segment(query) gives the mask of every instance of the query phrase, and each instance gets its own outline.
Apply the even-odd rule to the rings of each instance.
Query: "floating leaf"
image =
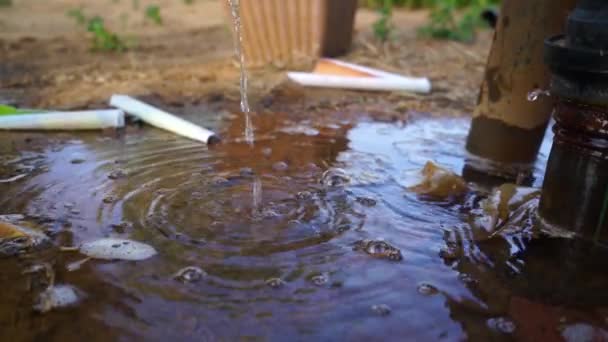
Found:
[[[41,228],[32,223],[23,221],[23,216],[19,215],[5,215],[0,217],[0,257],[17,255],[22,253],[27,252],[50,245],[50,241],[46,235],[42,233]]]
[[[147,259],[157,254],[156,250],[153,247],[146,244],[130,240],[110,238],[106,238],[82,244],[80,248],[80,252],[94,259],[117,260],[124,260],[135,261]]]
[[[409,190],[416,192],[417,194],[439,199],[446,199],[452,197],[457,197],[465,194],[468,190],[466,182],[459,176],[454,173],[431,162],[427,162],[420,174],[422,178],[419,184],[409,187]]]

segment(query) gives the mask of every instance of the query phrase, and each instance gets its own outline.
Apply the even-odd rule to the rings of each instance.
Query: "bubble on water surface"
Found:
[[[272,288],[277,289],[282,287],[286,284],[285,283],[282,279],[278,278],[271,278],[267,280],[266,279],[265,284],[268,286]]]
[[[332,188],[343,187],[349,184],[351,179],[345,170],[338,168],[330,168],[324,172],[321,178],[321,182],[324,186]]]
[[[180,270],[174,274],[173,278],[178,281],[186,283],[190,283],[197,282],[207,275],[205,271],[198,267],[194,266],[190,266]]]
[[[439,293],[439,290],[434,286],[430,284],[424,283],[418,285],[417,290],[420,294],[427,296],[430,296],[435,295]]]
[[[370,306],[373,313],[380,316],[386,316],[390,315],[392,311],[391,307],[385,304],[380,304],[376,305]]]
[[[329,281],[329,275],[326,273],[321,273],[323,274],[316,275],[311,278],[312,283],[316,285],[317,286],[321,286],[326,285]]]
[[[69,285],[58,285],[54,286],[50,286],[40,294],[36,303],[34,306],[34,310],[43,313],[49,312],[54,309],[72,306],[76,304],[81,296],[79,294],[77,289]]]
[[[403,258],[400,250],[383,241],[375,240],[359,240],[354,245],[353,250],[358,251],[362,251],[373,257],[387,259],[393,261],[401,261]]]
[[[126,260],[135,261],[147,259],[157,254],[156,250],[153,247],[143,243],[124,239],[107,238],[85,243],[79,249],[81,253],[95,259],[116,260]]]
[[[499,317],[497,318],[492,318],[487,321],[487,326],[492,329],[499,332],[506,334],[511,334],[516,331],[516,327],[515,323],[508,319],[503,317]]]

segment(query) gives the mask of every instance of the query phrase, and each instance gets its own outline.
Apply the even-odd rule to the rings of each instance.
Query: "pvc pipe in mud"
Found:
[[[110,101],[110,105],[121,109],[128,113],[133,115],[139,118],[143,121],[151,125],[187,138],[208,144],[216,142],[220,139],[211,131],[185,120],[128,96],[124,95],[113,95]]]
[[[109,128],[117,128],[124,127],[125,123],[124,114],[123,110],[93,110],[91,111],[57,112],[51,112],[0,116],[0,129],[9,130],[91,130]]]
[[[467,149],[471,154],[466,166],[486,172],[497,174],[510,178],[529,171],[535,160],[548,124],[552,109],[552,101],[548,98],[541,98],[533,102],[528,101],[528,93],[536,89],[548,89],[550,81],[549,72],[543,61],[543,44],[545,39],[562,31],[568,14],[576,4],[577,0],[544,0],[530,1],[504,0],[493,44],[487,63],[485,74],[467,143]]]
[[[311,73],[289,72],[288,77],[295,82],[304,86],[317,87],[347,89],[352,89],[376,91],[405,91],[421,93],[429,93],[431,90],[431,85],[429,80],[425,78],[410,78],[392,75],[391,77],[361,77],[339,76]]]

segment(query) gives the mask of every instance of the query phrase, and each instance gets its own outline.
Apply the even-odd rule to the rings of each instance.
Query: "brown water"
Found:
[[[0,214],[24,213],[42,222],[54,246],[66,246],[106,236],[128,238],[153,245],[160,254],[140,262],[92,261],[69,273],[65,266],[81,257],[52,248],[18,257],[0,259],[0,336],[5,340],[81,341],[136,340],[160,341],[311,340],[512,340],[556,340],[562,336],[602,336],[608,316],[606,253],[561,240],[533,239],[525,233],[491,237],[468,224],[470,210],[483,195],[472,195],[461,201],[428,201],[404,189],[410,174],[432,159],[460,174],[465,156],[463,146],[470,119],[416,116],[408,122],[377,122],[363,114],[343,113],[260,114],[255,118],[259,137],[253,149],[241,137],[243,126],[238,117],[219,113],[201,116],[209,107],[168,108],[221,133],[225,143],[211,148],[150,128],[130,129],[125,134],[55,134],[46,145],[47,136],[3,133],[0,137],[0,180],[26,173],[23,179],[0,185]],[[55,283],[75,286],[83,299],[74,306],[39,315],[32,310],[37,280],[22,271],[45,261],[56,271]],[[364,239],[383,240],[401,251],[402,261],[375,258],[352,246]],[[207,275],[192,283],[176,281],[172,275],[188,265],[201,268]],[[547,139],[535,174],[540,185],[548,147]]]

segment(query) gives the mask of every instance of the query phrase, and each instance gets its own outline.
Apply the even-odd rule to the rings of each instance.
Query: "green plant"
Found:
[[[122,52],[127,50],[127,45],[123,39],[116,34],[108,30],[105,26],[103,18],[97,16],[92,18],[88,22],[87,30],[93,34],[93,49],[99,51],[113,51]]]
[[[146,18],[150,19],[150,20],[158,25],[162,25],[163,21],[161,16],[160,7],[156,5],[151,5],[146,8],[145,14]]]
[[[393,0],[384,0],[384,4],[378,11],[381,17],[373,24],[373,28],[374,34],[377,38],[385,42],[389,37],[391,29],[390,24],[391,18],[392,16]]]
[[[420,29],[420,34],[442,39],[449,39],[463,41],[471,41],[473,40],[476,29],[484,24],[481,18],[481,12],[490,5],[490,0],[470,0],[467,7],[459,14],[461,0],[436,0],[436,5],[431,11],[429,24]]]
[[[8,7],[12,6],[12,0],[0,0],[0,7]]]
[[[75,19],[78,25],[86,27],[86,30],[92,34],[92,42],[93,50],[98,51],[110,51],[123,52],[128,49],[128,45],[125,40],[115,33],[112,32],[106,28],[103,18],[98,16],[87,18],[81,9],[72,9],[67,12],[67,15]]]

